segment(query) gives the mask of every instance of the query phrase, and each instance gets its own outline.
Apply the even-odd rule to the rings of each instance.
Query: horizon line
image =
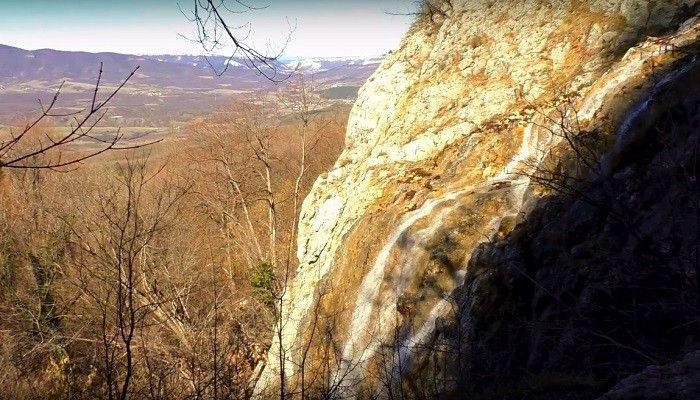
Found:
[[[185,53],[135,53],[105,50],[103,51],[77,50],[68,50],[45,47],[31,49],[17,46],[5,43],[0,43],[0,46],[8,47],[28,52],[43,51],[45,50],[68,53],[103,54],[109,54],[126,55],[147,57],[158,56],[174,56],[197,57],[219,57],[235,59],[245,58],[245,56],[236,56],[232,57],[228,55],[222,54]],[[279,60],[291,58],[308,58],[343,59],[354,58],[358,59],[365,58],[382,58],[394,50],[390,49],[378,54],[356,55],[331,56],[317,55],[303,55],[283,54],[278,57]]]

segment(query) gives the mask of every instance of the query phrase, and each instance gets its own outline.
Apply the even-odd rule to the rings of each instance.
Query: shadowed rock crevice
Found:
[[[543,399],[570,398],[593,399],[627,375],[638,373],[648,365],[672,363],[700,347],[700,302],[697,279],[699,235],[698,217],[700,196],[700,103],[686,79],[656,97],[674,100],[671,104],[660,103],[652,121],[639,124],[649,130],[618,155],[619,161],[609,175],[599,177],[580,189],[586,198],[600,199],[606,207],[594,206],[578,195],[556,193],[541,199],[524,221],[504,240],[481,245],[470,259],[465,284],[455,296],[462,315],[468,315],[470,320],[468,340],[457,343],[469,364],[468,372],[456,379],[478,399],[527,398]],[[606,399],[658,398],[652,393],[666,393],[661,398],[689,398],[688,393],[700,393],[698,384],[687,385],[697,373],[697,363],[690,363],[677,380],[646,379],[648,392],[630,388],[644,377],[627,380]],[[444,322],[441,340],[449,340],[456,323]],[[630,220],[624,225],[612,208],[624,210]]]

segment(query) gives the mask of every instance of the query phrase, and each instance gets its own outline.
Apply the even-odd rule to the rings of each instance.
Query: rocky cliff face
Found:
[[[658,93],[692,86],[696,71],[693,59],[700,36],[700,24],[690,18],[695,12],[695,1],[595,0],[466,1],[442,2],[442,9],[419,18],[398,49],[390,55],[362,89],[350,118],[345,150],[332,170],[320,177],[304,203],[299,229],[298,252],[300,267],[288,287],[276,338],[255,391],[262,395],[279,388],[282,379],[290,396],[348,397],[364,395],[383,397],[419,397],[428,381],[435,386],[432,393],[451,393],[462,388],[470,374],[485,380],[476,364],[474,346],[488,350],[497,343],[509,347],[510,323],[541,284],[533,277],[498,275],[500,265],[513,275],[529,252],[512,250],[519,231],[542,232],[546,225],[529,221],[553,207],[544,203],[553,196],[576,197],[585,185],[615,174],[627,163],[629,148],[647,132],[649,123],[638,115],[659,115]],[[501,351],[491,365],[503,372],[498,379],[511,379],[509,367],[518,368],[518,380],[529,365],[524,354],[504,364]],[[529,295],[521,295],[510,283],[524,279]],[[565,263],[566,259],[551,256],[534,263]],[[601,223],[592,228],[581,222],[592,236],[607,225]],[[485,245],[500,249],[486,252]],[[557,252],[574,250],[552,247]],[[543,241],[554,240],[543,233]]]

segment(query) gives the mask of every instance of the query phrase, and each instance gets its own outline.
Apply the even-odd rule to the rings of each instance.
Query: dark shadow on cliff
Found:
[[[467,365],[461,376],[453,376],[459,384],[453,398],[493,399],[593,399],[605,393],[623,378],[639,372],[648,366],[666,364],[700,348],[700,300],[698,283],[700,234],[700,101],[679,99],[676,104],[655,115],[655,120],[644,126],[648,131],[618,155],[614,169],[607,174],[583,185],[578,193],[555,193],[538,201],[530,213],[506,239],[482,244],[471,258],[465,283],[456,293],[458,314],[470,317],[468,339],[455,341],[458,325],[446,318],[438,323],[439,341],[451,342]],[[686,388],[689,392],[677,393],[670,383],[664,383],[669,398],[684,398],[699,387]],[[658,398],[621,396],[609,398]]]

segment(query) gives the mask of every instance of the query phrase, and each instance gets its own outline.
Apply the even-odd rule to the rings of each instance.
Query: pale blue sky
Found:
[[[99,51],[145,54],[202,54],[201,47],[182,38],[178,34],[192,36],[194,27],[179,11],[178,6],[186,10],[192,9],[192,0],[0,0],[0,43],[27,49],[50,48],[62,50]],[[296,27],[285,54],[289,56],[361,56],[381,54],[395,47],[411,22],[411,17],[391,15],[386,12],[407,13],[414,4],[409,0],[249,0],[249,4],[261,6],[267,5],[265,9],[230,16],[232,24],[251,24],[252,33],[249,40],[258,47],[278,46],[283,43],[290,30],[287,20]]]

